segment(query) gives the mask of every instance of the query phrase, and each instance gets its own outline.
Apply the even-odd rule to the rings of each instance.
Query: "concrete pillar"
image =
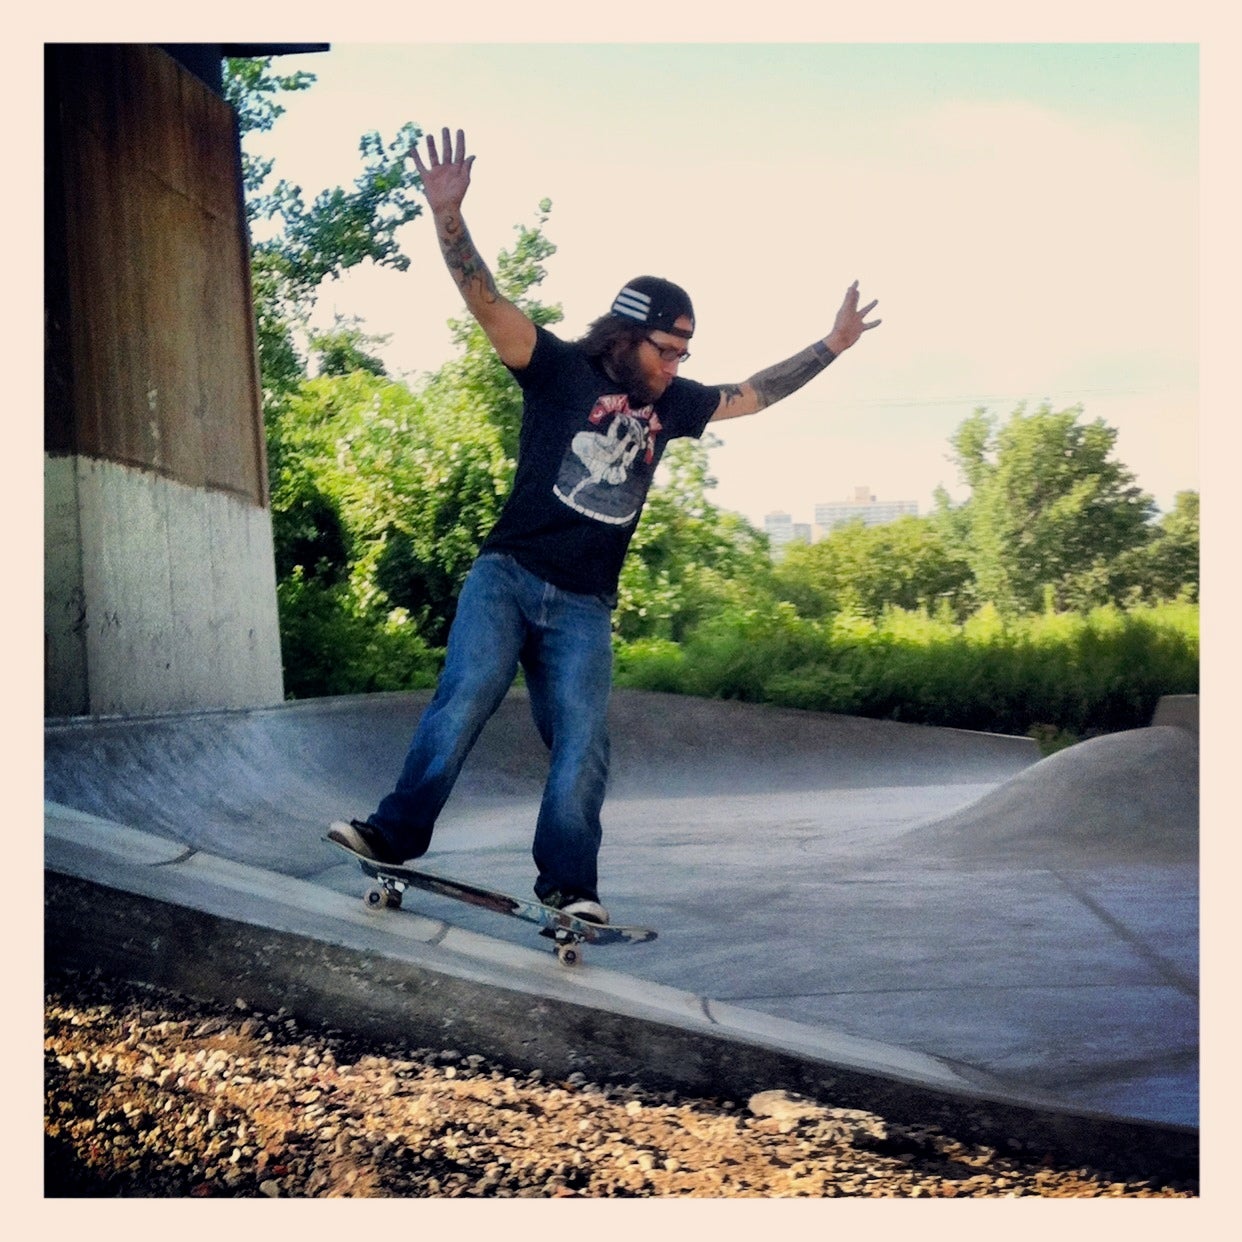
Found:
[[[46,713],[50,716],[151,714],[160,712],[273,705],[283,699],[271,525],[268,511],[228,495],[200,489],[138,469],[86,456],[45,458],[45,555]]]
[[[50,716],[134,714],[271,705],[283,699],[274,563],[236,122],[230,107],[163,51],[150,45],[49,45],[46,50],[45,713]]]

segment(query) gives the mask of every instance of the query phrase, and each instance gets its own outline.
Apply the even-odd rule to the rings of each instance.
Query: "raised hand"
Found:
[[[863,332],[872,329],[883,321],[879,319],[866,321],[866,316],[877,306],[877,299],[860,308],[858,304],[860,298],[858,281],[854,281],[848,289],[836,317],[833,329],[826,339],[827,345],[837,354],[856,343]]]
[[[757,372],[742,384],[720,385],[720,402],[712,417],[713,421],[753,414],[794,393],[822,372],[833,358],[856,343],[862,333],[880,325],[880,319],[867,321],[866,317],[877,305],[876,299],[860,308],[858,282],[854,281],[847,290],[829,335],[791,357]]]
[[[474,156],[466,156],[464,131],[457,129],[455,146],[447,127],[443,129],[439,149],[433,136],[427,136],[427,159],[425,163],[415,147],[409,152],[422,181],[422,187],[434,217],[437,239],[446,265],[471,314],[476,318],[504,364],[519,369],[529,364],[537,337],[534,323],[517,305],[500,293],[491,272],[474,244],[462,214],[461,205],[468,189]]]
[[[459,209],[470,184],[471,167],[475,157],[465,155],[465,139],[463,130],[457,129],[455,150],[448,126],[442,129],[442,154],[438,151],[434,136],[427,135],[428,164],[424,164],[416,147],[411,149],[410,154],[422,181],[423,191],[434,214],[446,210],[454,211]]]

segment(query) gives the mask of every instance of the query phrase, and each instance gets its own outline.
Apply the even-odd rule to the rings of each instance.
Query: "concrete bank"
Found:
[[[630,974],[657,945],[595,950],[586,966],[567,972],[544,950],[490,933],[524,926],[487,916],[484,933],[408,910],[371,915],[355,897],[362,877],[351,867],[329,869],[331,884],[312,869],[312,880],[225,857],[61,804],[46,805],[46,950],[49,965],[94,969],[212,999],[231,999],[370,1036],[444,1046],[464,1045],[515,1065],[698,1092],[741,1094],[778,1086],[905,1120],[952,1126],[958,1119],[993,1135],[998,1147],[1013,1139],[1068,1160],[1183,1172],[1197,1161],[1197,1132],[1192,1128],[1080,1108],[1012,1086],[975,1064],[776,1015]],[[797,765],[786,756],[786,782]]]
[[[1173,1152],[1193,1149],[1198,1120],[1198,742],[1194,701],[1165,703],[1154,727],[1098,738],[1042,760],[1028,739],[623,691],[613,701],[614,761],[601,863],[605,900],[619,920],[658,927],[656,943],[594,951],[582,973],[569,978],[526,925],[439,898],[407,897],[406,909],[377,920],[362,908],[363,876],[319,837],[330,818],[367,812],[391,781],[427,695],[385,695],[146,719],[49,722],[44,730],[49,959],[138,970],[198,993],[247,981],[251,1002],[443,1040],[458,1030],[517,1063],[670,1078],[690,1090],[775,1086],[849,1088],[858,1106],[954,1101],[954,1107],[1013,1109],[1060,1143],[1123,1145],[1140,1132]],[[439,828],[426,864],[442,873],[519,894],[531,886],[530,840],[546,761],[522,693],[512,693],[485,731]]]

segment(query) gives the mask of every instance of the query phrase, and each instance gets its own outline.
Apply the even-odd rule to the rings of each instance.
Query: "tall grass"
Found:
[[[1052,613],[1013,620],[987,606],[961,624],[922,612],[890,610],[878,621],[841,615],[822,621],[803,619],[787,604],[773,610],[727,613],[698,628],[682,645],[655,640],[618,646],[616,679],[619,685],[947,726],[1063,740],[1147,725],[1161,695],[1198,692],[1198,607],[1192,604],[1167,603],[1124,610],[1109,605],[1081,614]]]

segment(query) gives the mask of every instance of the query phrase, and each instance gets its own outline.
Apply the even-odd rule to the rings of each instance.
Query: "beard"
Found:
[[[667,389],[668,381],[661,381],[659,387],[655,387],[652,382],[645,374],[638,359],[636,346],[630,346],[613,355],[609,360],[608,371],[612,379],[623,387],[631,408],[638,409],[655,403]]]

